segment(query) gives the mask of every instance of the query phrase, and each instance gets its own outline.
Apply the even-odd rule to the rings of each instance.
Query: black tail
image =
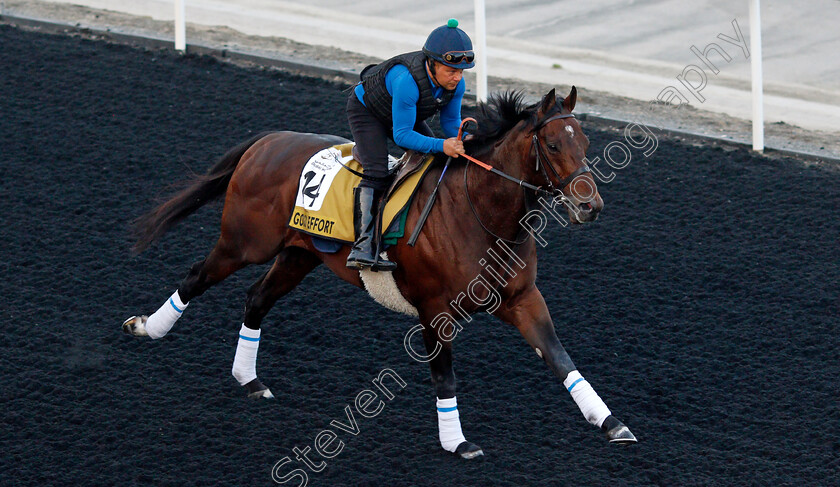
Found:
[[[188,216],[207,203],[217,198],[225,193],[233,173],[243,154],[256,142],[270,132],[264,132],[233,148],[220,158],[206,174],[196,176],[192,179],[185,182],[186,186],[173,197],[146,214],[138,218],[134,223],[134,233],[137,239],[134,248],[135,252],[141,252],[170,229],[174,225]]]

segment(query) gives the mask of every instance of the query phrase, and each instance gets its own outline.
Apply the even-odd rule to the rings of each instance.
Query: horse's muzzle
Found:
[[[569,207],[570,216],[573,222],[578,223],[583,223],[592,222],[596,220],[603,206],[603,200],[598,196],[590,201],[577,203],[574,209]]]

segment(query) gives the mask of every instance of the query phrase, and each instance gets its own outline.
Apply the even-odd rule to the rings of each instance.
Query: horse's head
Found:
[[[558,105],[554,88],[543,98],[531,120],[532,124],[530,132],[531,142],[530,152],[533,159],[537,177],[544,178],[549,189],[556,194],[555,200],[562,200],[573,223],[591,222],[596,219],[604,204],[585,159],[586,152],[589,146],[589,141],[572,112],[576,102],[576,88],[573,86],[569,95]]]

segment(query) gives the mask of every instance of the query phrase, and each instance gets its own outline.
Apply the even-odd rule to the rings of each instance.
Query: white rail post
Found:
[[[762,60],[761,39],[760,0],[750,0],[750,6],[749,10],[750,18],[750,39],[752,55],[751,64],[752,92],[752,128],[753,136],[752,138],[753,150],[760,152],[764,151],[764,125],[763,102]]]
[[[476,95],[477,101],[482,102],[487,100],[487,71],[486,38],[485,5],[484,0],[474,0],[475,12],[474,11],[476,29],[474,50],[476,54]]]
[[[175,49],[182,52],[186,52],[185,27],[185,0],[175,0],[174,4],[175,12]]]

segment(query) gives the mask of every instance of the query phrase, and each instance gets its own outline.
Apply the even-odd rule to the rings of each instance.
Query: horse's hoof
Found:
[[[273,394],[267,387],[266,389],[252,393],[248,393],[248,398],[251,399],[257,400],[262,398],[267,399],[275,399]]]
[[[483,456],[483,452],[481,448],[474,444],[468,441],[463,441],[456,449],[455,454],[465,459],[471,459],[475,458],[479,456]]]
[[[257,400],[263,398],[268,399],[272,399],[275,397],[268,388],[257,379],[255,379],[244,385],[248,393],[247,398]]]
[[[122,325],[122,329],[124,333],[135,336],[149,336],[145,328],[148,317],[144,315],[140,316],[133,316],[126,320]]]
[[[616,418],[611,415],[604,421],[601,428],[605,433],[609,442],[612,444],[618,444],[627,445],[637,443],[637,439],[629,429],[629,428]]]

